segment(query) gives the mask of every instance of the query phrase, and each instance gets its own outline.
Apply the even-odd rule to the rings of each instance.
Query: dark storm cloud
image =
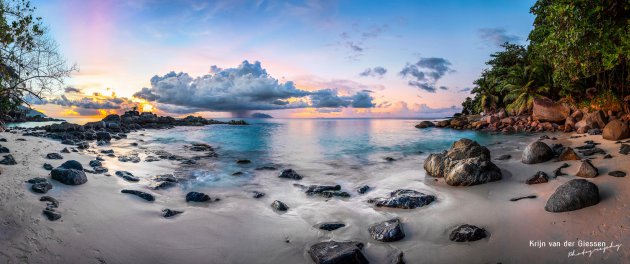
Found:
[[[514,43],[520,41],[520,37],[510,34],[506,33],[508,32],[503,28],[483,28],[479,30],[479,37],[486,42],[494,45],[499,46],[507,42]]]
[[[449,61],[443,58],[433,57],[422,58],[417,62],[412,64],[408,62],[405,67],[400,71],[400,75],[406,78],[410,78],[408,85],[417,87],[425,91],[433,93],[437,91],[436,83],[446,74],[454,71],[451,67],[450,69],[451,64]],[[441,86],[440,89],[444,89]]]

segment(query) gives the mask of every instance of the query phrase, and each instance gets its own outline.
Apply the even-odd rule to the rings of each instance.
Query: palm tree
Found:
[[[527,112],[532,109],[534,99],[540,97],[549,92],[549,87],[543,79],[545,79],[539,67],[532,65],[528,65],[523,67],[518,67],[510,72],[509,84],[506,86],[509,91],[505,98],[505,102],[510,102],[507,106],[507,110],[519,115]]]
[[[496,94],[503,88],[503,84],[496,77],[492,76],[485,70],[481,77],[475,81],[476,87],[472,91],[473,94],[478,94],[480,97],[479,104],[476,109],[480,112],[482,111],[487,114],[496,110],[499,102],[499,98]]]

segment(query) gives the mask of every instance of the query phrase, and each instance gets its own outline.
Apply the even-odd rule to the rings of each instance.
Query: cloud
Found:
[[[473,88],[467,87],[460,89],[459,92],[470,92],[472,89]]]
[[[360,76],[365,77],[371,76],[374,77],[381,77],[387,73],[387,69],[384,69],[386,68],[379,66],[377,66],[373,68],[368,68],[359,74]]]
[[[88,109],[120,109],[122,105],[134,104],[125,98],[107,97],[103,97],[97,94],[93,97],[84,97],[76,99],[70,99],[65,96],[67,95],[61,95],[60,97],[47,100],[46,103],[69,107],[76,107]]]
[[[369,41],[369,40],[377,38],[389,29],[389,27],[387,24],[377,25],[373,25],[366,28],[361,29],[358,24],[353,24],[353,29],[349,31],[345,31],[340,34],[341,39],[338,43],[343,45],[349,50],[349,54],[346,58],[353,60],[358,60],[359,57],[362,56],[366,48],[365,47]]]
[[[352,107],[355,108],[371,108],[376,106],[376,105],[373,101],[374,98],[370,95],[371,91],[361,91],[363,92],[359,92],[352,96]]]
[[[81,90],[77,88],[71,87],[66,87],[64,90],[65,93],[81,93]]]
[[[417,62],[413,64],[409,63],[398,73],[405,78],[412,78],[408,81],[408,85],[417,87],[428,92],[434,93],[437,89],[435,84],[447,73],[455,71],[450,67],[451,63],[447,60],[443,58],[433,57],[422,58]],[[440,89],[443,89],[441,85]]]
[[[170,72],[165,75],[151,77],[151,87],[142,89],[133,96],[163,105],[170,105],[180,107],[174,109],[179,113],[187,111],[216,111],[238,113],[254,110],[269,110],[303,108],[307,107],[326,108],[348,107],[354,105],[354,100],[358,100],[356,104],[359,108],[370,105],[372,97],[366,92],[362,90],[351,96],[340,96],[336,87],[310,91],[297,88],[293,82],[289,81],[282,83],[268,74],[258,61],[251,63],[244,61],[235,68],[220,68],[216,66],[212,66],[209,74],[194,78],[185,73]],[[158,108],[167,111],[171,108]]]
[[[520,37],[516,36],[517,35],[508,34],[504,28],[480,28],[479,31],[479,36],[482,40],[487,42],[493,45],[499,46],[507,42],[514,43],[520,41]]]
[[[448,90],[448,87],[444,86],[440,86],[439,89],[444,90]]]

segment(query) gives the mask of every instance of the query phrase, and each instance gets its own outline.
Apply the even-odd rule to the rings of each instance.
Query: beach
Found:
[[[608,172],[615,170],[629,172],[630,156],[619,154],[620,145],[597,136],[570,138],[571,133],[544,133],[553,139],[542,140],[550,145],[556,143],[576,148],[589,139],[602,144],[597,146],[612,155],[613,159],[602,159],[603,155],[592,155],[592,163],[599,169],[599,176],[588,180],[598,185],[601,200],[598,204],[571,212],[553,213],[545,211],[545,203],[558,186],[576,177],[580,161],[565,161],[571,166],[562,170],[569,175],[549,179],[547,183],[529,185],[524,182],[539,170],[550,174],[564,162],[547,162],[530,165],[521,163],[521,154],[528,144],[537,140],[543,134],[481,137],[482,145],[489,147],[494,162],[504,175],[501,180],[473,186],[448,186],[443,179],[427,176],[422,165],[429,152],[389,151],[394,160],[387,161],[381,152],[361,157],[360,163],[339,156],[327,162],[277,164],[269,160],[279,170],[256,170],[257,155],[244,155],[256,165],[235,167],[248,174],[226,184],[223,176],[204,178],[203,184],[181,183],[176,187],[160,190],[150,189],[150,177],[161,174],[190,175],[204,171],[234,171],[234,164],[224,168],[226,161],[200,159],[195,165],[182,165],[180,161],[164,159],[151,162],[144,161],[152,147],[190,157],[197,155],[184,145],[151,145],[150,140],[167,134],[183,134],[195,140],[194,128],[176,128],[167,130],[140,130],[104,146],[91,145],[89,149],[62,154],[63,160],[46,159],[46,153],[58,152],[66,146],[55,140],[5,132],[0,134],[8,142],[0,142],[16,159],[17,165],[0,165],[0,213],[3,217],[0,232],[0,263],[313,263],[308,253],[311,245],[323,241],[357,241],[364,244],[363,253],[371,263],[389,263],[403,251],[405,263],[451,263],[455,262],[480,263],[624,263],[630,258],[628,254],[630,218],[626,215],[630,199],[628,178],[608,176]],[[87,173],[88,183],[70,187],[50,179],[53,187],[47,194],[58,199],[61,219],[50,222],[41,212],[46,206],[25,182],[34,177],[49,177],[42,164],[49,163],[55,167],[68,160],[78,160],[85,168],[104,149],[113,149],[117,156],[133,151],[140,152],[141,163],[121,162],[117,158],[104,156],[103,165],[111,176]],[[366,200],[383,196],[397,189],[411,189],[436,196],[436,201],[424,207],[413,209],[378,208]],[[369,225],[398,217],[404,226],[405,238],[395,242],[380,242],[370,238]],[[309,196],[293,184],[338,184],[351,195],[347,198]],[[451,230],[461,224],[471,224],[484,228],[489,236],[481,240],[461,243],[448,240]],[[619,250],[596,251],[587,256],[574,254],[592,248],[583,242],[602,242],[619,244]],[[188,191],[200,191],[220,200],[207,203],[187,203],[184,198]],[[155,196],[155,201],[149,202],[132,195],[120,193],[122,189],[142,190]],[[284,168],[293,168],[305,177],[299,181],[277,178]],[[343,222],[345,227],[332,231],[317,230],[313,225],[331,221]],[[113,174],[124,169],[142,179],[138,182],[129,182]],[[276,211],[269,206],[275,199],[285,202],[290,208],[285,212]],[[297,152],[306,153],[318,144],[310,144],[307,136],[297,143],[305,147]],[[161,211],[166,208],[184,211],[175,217],[164,218]],[[450,136],[442,140],[453,142],[469,132],[452,131]],[[576,241],[573,247],[550,247],[555,242]],[[358,194],[355,189],[364,184],[373,188],[365,194]],[[534,198],[513,202],[509,199],[534,194]],[[265,192],[265,196],[257,199],[252,197],[253,191]],[[221,158],[229,149],[219,148],[215,150]],[[438,152],[449,148],[441,145],[429,148]],[[512,156],[507,160],[494,160],[505,153]],[[282,126],[292,128],[313,124],[303,123]],[[292,138],[285,138],[286,147],[291,147]]]

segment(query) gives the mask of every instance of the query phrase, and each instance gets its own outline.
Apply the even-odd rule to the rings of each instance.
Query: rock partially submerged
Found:
[[[431,203],[436,200],[435,196],[422,193],[414,190],[404,189],[400,189],[390,193],[390,197],[382,198],[376,198],[368,200],[369,203],[373,203],[378,207],[385,207],[407,209],[412,209],[425,206]]]
[[[400,240],[404,238],[405,234],[401,223],[399,219],[392,219],[378,223],[377,223],[369,227],[368,230],[372,238],[375,240],[383,242],[391,242]]]
[[[352,242],[354,241],[347,242],[328,241],[317,243],[311,246],[308,252],[312,260],[317,264],[368,264],[369,262],[363,254],[362,252],[363,244],[359,242]]]
[[[314,225],[315,228],[327,231],[332,231],[340,228],[345,227],[345,224],[340,222],[326,222],[322,223]]]
[[[271,205],[272,208],[278,211],[287,211],[289,208],[286,204],[278,200],[275,200]]]
[[[86,175],[81,164],[77,161],[73,160],[68,160],[60,166],[56,168],[51,171],[51,177],[56,180],[64,184],[69,185],[80,185],[86,183],[88,180]]]
[[[574,179],[565,183],[558,187],[548,200],[544,209],[549,212],[563,212],[576,210],[597,204],[600,201],[599,190],[595,184],[583,179]]]
[[[281,178],[291,179],[296,180],[301,180],[302,178],[302,176],[292,169],[284,169],[279,176]]]
[[[147,201],[153,201],[155,200],[154,196],[148,193],[136,190],[132,190],[124,189],[120,191],[123,193],[135,195]]]
[[[17,163],[13,156],[10,154],[6,155],[4,155],[2,160],[0,160],[0,164],[5,165],[16,165]]]
[[[449,236],[449,240],[456,242],[467,242],[476,241],[487,237],[486,230],[473,225],[465,224],[459,226],[452,230]]]
[[[423,129],[421,128],[435,127],[435,124],[433,122],[429,121],[423,121],[421,122],[414,127],[418,128]]]
[[[200,192],[188,192],[186,196],[186,202],[211,202],[211,197],[208,195],[204,193]]]
[[[500,170],[495,164],[491,162],[490,151],[485,147],[472,140],[464,138],[454,142],[449,150],[441,153],[436,153],[430,154],[424,162],[424,168],[429,176],[438,177],[444,177],[447,184],[454,186],[467,186],[481,184],[502,179],[502,174]]]
[[[307,195],[312,196],[320,196],[328,198],[335,197],[350,197],[350,194],[346,192],[341,190],[341,185],[313,185],[307,186],[296,184],[295,185],[303,189]]]
[[[552,159],[554,157],[554,153],[552,149],[545,143],[540,141],[536,141],[529,144],[525,149],[522,154],[522,163],[527,164],[533,164],[545,162]]]
[[[183,211],[173,210],[167,208],[162,210],[162,214],[164,218],[169,218],[179,214],[183,213]]]
[[[116,175],[128,181],[133,182],[137,182],[140,180],[139,178],[135,176],[131,173],[127,171],[116,171],[115,174]]]

